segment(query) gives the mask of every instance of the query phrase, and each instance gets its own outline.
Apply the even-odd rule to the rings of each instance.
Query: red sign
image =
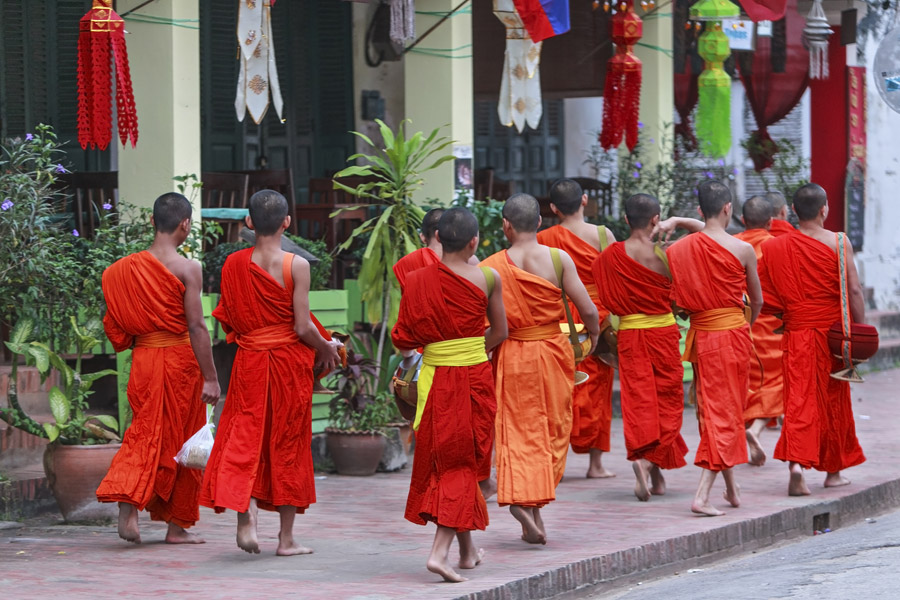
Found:
[[[847,68],[848,102],[847,106],[848,114],[848,154],[851,159],[857,159],[864,169],[866,162],[865,84],[865,67],[857,66],[851,66]]]

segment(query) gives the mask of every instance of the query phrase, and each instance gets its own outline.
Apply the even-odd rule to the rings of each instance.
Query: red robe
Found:
[[[695,366],[694,373],[697,380],[697,409],[701,438],[694,464],[714,472],[726,469],[748,461],[743,415],[749,383],[749,364],[751,356],[751,343],[748,325],[743,320],[743,291],[746,285],[745,269],[736,257],[706,234],[699,232],[683,238],[671,246],[667,252],[673,277],[676,304],[691,313],[693,333],[689,333],[688,345],[693,334],[693,350],[686,346],[686,356]],[[712,313],[707,311],[727,312],[733,321],[725,324],[722,317],[714,318],[713,330],[700,328],[701,320],[709,319]]]
[[[285,255],[283,286],[251,260],[253,247],[229,255],[223,268],[220,303],[213,314],[222,324],[230,342],[237,342],[238,346],[225,405],[218,425],[215,442],[203,480],[201,503],[220,512],[228,509],[245,513],[252,495],[261,509],[274,510],[279,506],[295,506],[300,513],[316,500],[311,451],[311,414],[314,350],[302,343],[294,330],[293,289],[290,266],[293,255]]]
[[[393,271],[399,283],[402,291],[405,287],[405,282],[408,274],[423,267],[433,264],[439,263],[440,259],[434,251],[427,247],[418,249],[403,257],[397,261],[393,267]]]
[[[777,237],[789,234],[796,233],[797,229],[789,222],[785,220],[773,219],[769,231],[772,236]]]
[[[612,389],[614,377],[614,370],[594,356],[590,356],[578,364],[578,370],[589,374],[589,380],[575,387],[573,403],[573,424],[571,438],[572,449],[577,453],[587,453],[591,449],[596,449],[606,452],[610,451],[610,439],[612,412]],[[598,301],[598,290],[593,278],[591,264],[601,252],[559,224],[537,233],[539,243],[566,251],[574,261],[578,274],[598,310],[601,322],[610,312]],[[576,307],[570,303],[573,318],[576,323],[582,322]]]
[[[684,457],[688,449],[680,433],[684,406],[683,367],[679,348],[680,334],[677,324],[644,329],[621,329],[618,334],[619,376],[625,444],[629,460],[645,459],[665,469],[680,468],[686,464]],[[647,268],[628,256],[623,242],[616,242],[599,255],[591,267],[599,293],[599,300],[617,316],[637,314],[654,315],[671,314],[672,283],[668,278]]]
[[[773,332],[782,326],[782,321],[771,314],[760,314],[751,328],[751,332],[755,355],[750,362],[750,388],[743,416],[745,422],[752,421],[758,418],[771,418],[781,416],[784,411],[784,386],[782,362],[782,334]],[[762,259],[762,244],[774,238],[766,229],[751,229],[734,236],[750,244],[755,248],[758,261]]]
[[[571,344],[561,332],[559,323],[564,314],[560,289],[543,278],[516,267],[505,250],[488,257],[482,264],[497,270],[503,283],[503,300],[510,335],[493,353],[497,402],[496,429],[497,501],[500,506],[511,505],[540,507],[555,499],[555,490],[564,475],[572,421],[572,405],[575,365]]]
[[[764,254],[760,272],[767,310],[783,311],[785,331],[783,338],[784,363],[784,424],[774,454],[778,460],[799,462],[803,467],[829,472],[835,472],[863,463],[865,457],[856,437],[849,383],[832,378],[828,375],[842,366],[842,361],[832,356],[827,341],[827,333],[831,325],[840,318],[840,284],[837,253],[830,247],[809,236],[799,233],[770,240],[763,245]]]
[[[496,405],[491,364],[486,361],[477,365],[460,367],[436,366],[432,385],[416,436],[416,446],[405,516],[411,522],[421,524],[431,521],[458,531],[484,530],[488,523],[488,511],[477,482],[489,477]],[[398,320],[392,332],[394,346],[403,349],[423,347],[431,343],[462,338],[484,336],[488,300],[483,291],[439,262],[409,273],[400,306]]]
[[[146,250],[126,257],[111,265],[103,274],[102,284],[107,307],[104,323],[106,335],[118,353],[134,345],[127,395],[133,414],[132,422],[106,476],[97,489],[97,499],[102,502],[126,502],[148,510],[153,520],[171,522],[185,528],[192,526],[199,518],[198,501],[202,474],[198,470],[181,467],[173,459],[184,442],[203,426],[205,419],[205,405],[200,401],[203,379],[190,343],[184,309],[184,284],[151,254]]]

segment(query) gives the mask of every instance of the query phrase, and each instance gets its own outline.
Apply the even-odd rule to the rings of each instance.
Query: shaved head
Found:
[[[273,235],[281,230],[285,218],[288,214],[288,203],[284,196],[278,192],[271,190],[262,190],[252,195],[249,202],[249,213],[254,229],[258,235],[268,236]]]
[[[437,229],[440,241],[445,252],[455,253],[464,249],[478,234],[478,222],[470,211],[462,207],[454,207],[444,211],[439,220]]]
[[[625,201],[625,214],[632,230],[638,230],[648,227],[653,217],[660,215],[660,204],[657,198],[651,195],[643,193],[639,193],[631,196]]]
[[[698,186],[699,205],[703,216],[708,219],[718,216],[726,205],[732,201],[732,197],[730,189],[724,184],[718,181],[712,180],[706,180]]]
[[[502,211],[503,218],[507,220],[516,232],[525,233],[532,233],[536,232],[540,223],[540,209],[538,201],[531,195],[523,193],[516,193],[505,201]]]
[[[560,179],[552,184],[549,194],[550,200],[563,215],[568,216],[576,213],[581,205],[581,201],[584,193],[580,184],[572,179]]]
[[[434,237],[437,230],[439,221],[444,212],[444,208],[435,208],[430,210],[424,215],[421,227],[421,231],[426,243],[430,242]]]
[[[809,221],[815,219],[822,207],[826,206],[827,202],[827,196],[825,190],[817,184],[813,183],[809,183],[800,187],[793,195],[793,208],[800,221]]]
[[[745,202],[742,209],[743,218],[747,229],[760,229],[766,227],[773,215],[773,208],[769,201],[763,196],[755,195]]]
[[[781,211],[782,208],[786,206],[786,200],[784,196],[781,192],[773,191],[765,193],[765,199],[771,204],[773,209],[773,213],[776,214]]]
[[[186,197],[181,194],[172,192],[161,195],[155,200],[153,208],[153,219],[155,228],[157,232],[165,234],[170,234],[174,232],[179,225],[186,219],[190,219],[192,215],[192,206]]]

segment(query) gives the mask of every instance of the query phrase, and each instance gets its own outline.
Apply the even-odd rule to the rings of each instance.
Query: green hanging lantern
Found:
[[[724,157],[731,148],[730,113],[730,96],[731,78],[723,69],[723,63],[731,54],[728,38],[722,30],[722,19],[738,17],[740,13],[739,7],[728,0],[701,0],[690,8],[690,19],[706,22],[704,33],[698,38],[698,53],[705,62],[704,70],[698,78],[698,104],[696,124],[696,131],[703,154],[715,157]]]

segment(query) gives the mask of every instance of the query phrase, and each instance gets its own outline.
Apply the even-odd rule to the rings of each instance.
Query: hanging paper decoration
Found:
[[[133,148],[138,140],[138,124],[124,35],[124,20],[111,9],[111,0],[93,0],[92,8],[80,21],[77,74],[78,92],[78,139],[82,149],[99,147],[102,151],[107,148],[112,137],[111,97],[112,93],[110,66],[114,60],[116,81],[116,100],[119,136],[123,146],[129,138]]]
[[[551,37],[568,32],[570,28],[569,0],[513,0],[514,10],[517,14],[519,19],[531,38],[535,43],[539,43]]]
[[[535,130],[538,126],[542,115],[542,107],[539,70],[541,43],[535,43],[526,31],[522,20],[518,14],[512,0],[494,0],[494,14],[506,27],[506,47],[498,108],[498,117],[505,126],[515,126],[519,134],[523,131],[526,123]]]
[[[239,60],[241,61],[235,104],[236,113],[239,121],[243,120],[245,112],[249,112],[255,123],[259,124],[264,117],[269,105],[269,90],[280,120],[282,113],[283,103],[277,71],[271,23],[271,6],[275,0],[239,0],[237,35],[241,53]]]
[[[698,39],[698,53],[704,61],[704,69],[698,79],[698,102],[696,132],[699,139],[701,151],[708,156],[722,157],[727,154],[731,146],[730,113],[731,107],[730,97],[731,77],[723,70],[723,63],[730,55],[729,41],[722,29],[722,19],[738,17],[740,11],[739,7],[728,0],[701,0],[690,8],[690,18],[696,21],[706,21],[705,29]]]
[[[397,44],[405,46],[407,41],[415,39],[415,9],[413,0],[390,0],[390,39]]]
[[[619,9],[611,20],[611,38],[615,45],[616,53],[608,60],[604,96],[602,130],[599,139],[601,146],[607,150],[618,147],[621,143],[624,134],[626,145],[632,151],[638,142],[638,128],[642,66],[640,59],[633,52],[633,47],[642,35],[642,21],[635,12],[629,0],[619,3]]]
[[[809,50],[809,74],[812,79],[825,79],[829,78],[828,53],[828,38],[833,32],[828,24],[821,0],[814,0],[806,19],[806,25],[803,30],[803,35]]]
[[[741,0],[741,7],[746,13],[752,21],[757,22],[765,20],[772,21],[777,21],[783,18],[787,12],[788,4],[788,0]]]
[[[673,131],[680,142],[673,147],[676,154],[683,148],[689,151],[695,151],[698,145],[691,117],[698,100],[698,78],[703,69],[703,61],[697,53],[696,37],[693,23],[689,20],[689,11],[691,0],[675,0],[673,7],[673,86],[675,109],[678,117]]]

